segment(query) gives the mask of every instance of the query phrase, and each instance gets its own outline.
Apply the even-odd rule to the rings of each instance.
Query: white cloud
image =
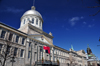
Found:
[[[79,17],[74,17],[69,20],[72,22],[80,20],[79,19]]]
[[[95,24],[91,25],[88,25],[89,28],[93,27],[94,25]]]
[[[66,30],[69,30],[67,27]]]
[[[0,12],[9,12],[14,13],[18,13],[23,11],[23,9],[17,9],[13,7],[8,7],[4,10],[1,10]]]
[[[71,26],[73,26],[77,23],[72,21],[70,22]]]
[[[83,22],[83,24],[88,24],[85,22]]]
[[[89,25],[87,26],[91,28],[92,26],[93,25]]]
[[[83,19],[85,17],[81,16],[80,18]]]
[[[80,20],[80,18],[78,17],[74,17],[70,19],[69,22],[70,25],[73,26],[77,23],[76,22]]]

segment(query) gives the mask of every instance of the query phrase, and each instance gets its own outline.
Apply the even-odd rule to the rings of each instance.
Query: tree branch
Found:
[[[2,65],[2,61],[0,60],[1,65]]]
[[[99,9],[95,14],[91,15],[88,16],[93,16],[97,15],[100,11]]]
[[[93,6],[89,7],[86,8],[95,8],[100,7],[100,6]]]
[[[3,57],[4,59],[4,55],[0,54],[0,57]]]

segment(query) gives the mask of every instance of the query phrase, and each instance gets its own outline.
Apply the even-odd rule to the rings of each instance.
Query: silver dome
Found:
[[[31,10],[26,11],[23,15],[23,16],[28,15],[33,15],[38,16],[42,18],[41,14],[37,11],[36,12],[34,5],[33,7],[32,5]]]

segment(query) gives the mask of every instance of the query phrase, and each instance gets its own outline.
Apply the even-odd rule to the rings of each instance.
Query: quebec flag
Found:
[[[46,46],[43,46],[43,48],[45,51],[45,52],[50,54],[50,47]]]

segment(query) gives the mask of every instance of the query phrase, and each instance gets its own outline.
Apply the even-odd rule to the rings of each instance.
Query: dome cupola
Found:
[[[32,5],[31,10],[26,11],[21,18],[21,23],[20,27],[22,27],[26,24],[29,23],[34,26],[40,29],[42,29],[42,25],[43,21],[41,14],[37,11],[36,12],[34,5],[33,7]]]

